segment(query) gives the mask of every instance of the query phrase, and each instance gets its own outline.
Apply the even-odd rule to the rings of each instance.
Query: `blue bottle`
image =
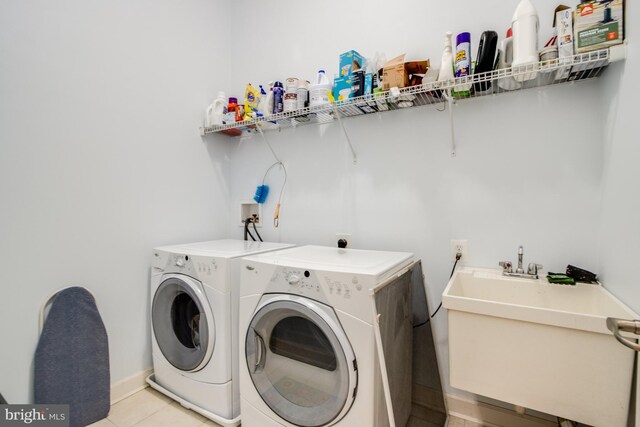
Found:
[[[273,87],[273,97],[274,101],[273,108],[273,113],[275,114],[283,112],[284,108],[283,104],[284,90],[282,82],[276,81]]]

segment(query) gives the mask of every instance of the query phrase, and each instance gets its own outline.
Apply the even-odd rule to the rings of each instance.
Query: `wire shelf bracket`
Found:
[[[335,115],[337,118],[340,126],[347,142],[351,152],[353,160],[353,164],[356,165],[357,163],[357,155],[355,151],[352,143],[346,130],[340,114],[336,109],[334,104],[334,111]]]
[[[443,91],[443,95],[446,101],[446,105],[449,111],[450,133],[451,153],[451,157],[456,157],[456,145],[455,134],[454,119],[453,106],[456,102],[454,98],[451,97],[450,89]]]

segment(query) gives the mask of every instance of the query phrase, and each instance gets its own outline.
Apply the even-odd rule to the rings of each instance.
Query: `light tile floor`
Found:
[[[483,427],[482,424],[462,419],[457,417],[449,416],[448,423],[448,427]],[[416,417],[412,416],[408,422],[407,427],[442,427],[442,424],[435,424]]]
[[[195,412],[183,407],[178,403],[149,387],[123,400],[112,405],[108,418],[93,424],[89,427],[209,427],[220,427],[219,425]]]
[[[108,418],[93,424],[88,427],[220,427],[219,425],[195,412],[183,407],[178,403],[151,388],[146,388],[113,405],[112,406]],[[454,417],[449,417],[449,427],[481,427],[480,424]],[[431,427],[435,425],[414,417],[409,423],[409,427]]]

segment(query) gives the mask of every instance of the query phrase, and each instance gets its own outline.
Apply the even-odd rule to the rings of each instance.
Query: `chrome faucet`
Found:
[[[519,277],[535,279],[538,279],[538,273],[543,267],[542,265],[534,263],[529,263],[528,268],[526,274],[523,267],[523,246],[519,246],[518,251],[518,265],[514,273],[511,261],[503,261],[498,263],[503,269],[502,273],[504,276]]]
[[[521,244],[518,249],[518,266],[515,273],[522,274],[524,273],[523,264],[523,247]]]

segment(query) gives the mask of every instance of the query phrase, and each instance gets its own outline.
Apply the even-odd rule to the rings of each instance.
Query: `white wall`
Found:
[[[598,120],[584,120],[586,110],[591,115],[601,115],[599,83],[581,82],[569,85],[465,101],[455,106],[458,155],[452,159],[449,154],[448,115],[427,107],[351,119],[344,122],[360,159],[354,166],[340,128],[334,124],[266,134],[289,171],[281,212],[280,229],[264,226],[262,234],[268,240],[334,245],[336,232],[352,232],[355,248],[413,251],[424,263],[432,311],[439,303],[451,269],[449,239],[469,239],[469,265],[495,267],[501,259],[515,260],[518,245],[524,245],[524,262],[539,262],[549,271],[563,271],[567,263],[598,270],[598,232],[600,221],[603,124]],[[234,50],[234,88],[239,95],[248,81],[257,84],[293,76],[311,79],[318,68],[338,72],[338,54],[351,48],[369,56],[379,49],[389,58],[406,51],[412,60],[428,57],[437,65],[440,61],[444,31],[472,31],[472,55],[476,54],[478,37],[483,30],[494,29],[503,36],[518,1],[464,2],[464,13],[456,13],[461,3],[426,1],[405,1],[394,4],[395,12],[383,2],[325,1],[308,16],[294,0],[255,2],[241,0],[235,3],[236,21],[246,15],[269,25],[259,32],[261,48],[251,52]],[[230,214],[237,215],[237,201],[250,199],[272,157],[259,136],[238,139],[230,177],[232,185]],[[434,319],[447,391],[462,394],[448,386],[446,309]],[[541,17],[541,44],[548,38],[555,1],[534,1]],[[263,214],[269,224],[281,180],[280,173],[272,173],[272,191]],[[232,224],[238,236],[242,230]]]
[[[605,159],[604,182],[600,255],[601,259],[600,270],[602,279],[610,290],[640,314],[640,284],[636,267],[640,258],[640,223],[638,213],[640,209],[640,168],[638,162],[640,158],[640,147],[637,142],[640,131],[637,110],[637,97],[640,92],[640,85],[634,70],[640,66],[640,47],[637,42],[638,26],[640,19],[640,9],[636,2],[627,2],[625,30],[629,41],[627,61],[623,64],[617,64],[609,70],[602,82],[603,97],[606,101],[605,117],[606,123],[603,155]]]
[[[224,237],[228,226],[228,199],[226,145],[202,142],[197,132],[203,110],[223,83],[230,79],[228,34],[230,10],[228,2],[203,0],[167,1],[28,0],[0,2],[0,237],[0,281],[2,292],[0,300],[0,392],[12,403],[28,402],[32,397],[32,361],[37,341],[38,310],[49,293],[69,285],[84,285],[94,292],[109,334],[112,383],[151,367],[148,319],[148,270],[151,248],[157,245]]]
[[[0,390],[11,403],[30,400],[32,357],[37,341],[37,311],[48,293],[73,283],[88,286],[95,294],[110,335],[112,379],[113,383],[150,366],[147,277],[149,248],[161,244],[242,235],[237,223],[237,202],[251,198],[272,158],[260,138],[231,139],[215,134],[204,145],[196,133],[205,105],[221,90],[241,96],[248,81],[256,84],[292,76],[312,78],[319,67],[337,72],[339,53],[353,48],[369,56],[378,50],[390,57],[407,51],[409,59],[439,60],[444,31],[472,31],[474,56],[480,32],[490,28],[504,34],[517,1],[464,2],[465,13],[456,12],[460,3],[408,0],[391,7],[388,2],[327,1],[311,8],[290,0],[258,2],[239,0],[232,4],[206,0],[116,2],[27,0],[0,3],[0,162],[1,300]],[[414,251],[424,262],[432,310],[438,303],[450,271],[449,239],[468,238],[471,265],[494,266],[501,259],[514,259],[518,244],[525,245],[525,262],[537,261],[550,270],[561,270],[570,262],[599,272],[615,294],[640,311],[632,261],[638,258],[637,179],[633,94],[639,91],[630,71],[638,58],[633,44],[626,64],[615,66],[597,81],[462,102],[456,106],[457,158],[450,158],[447,115],[428,107],[348,120],[346,126],[360,158],[354,166],[340,130],[335,124],[267,134],[289,171],[278,230],[269,225],[282,175],[275,170],[268,181],[273,190],[264,210],[266,240],[334,245],[336,232],[352,232],[354,247]],[[434,320],[441,362],[448,380],[445,311]],[[556,1],[536,0],[541,21],[541,41],[547,38]],[[237,40],[230,44],[231,22],[252,23],[247,41],[243,26],[236,26]],[[638,9],[628,5],[627,34],[632,37]],[[253,41],[257,49],[230,49]],[[606,130],[602,121],[583,118],[608,117]]]

